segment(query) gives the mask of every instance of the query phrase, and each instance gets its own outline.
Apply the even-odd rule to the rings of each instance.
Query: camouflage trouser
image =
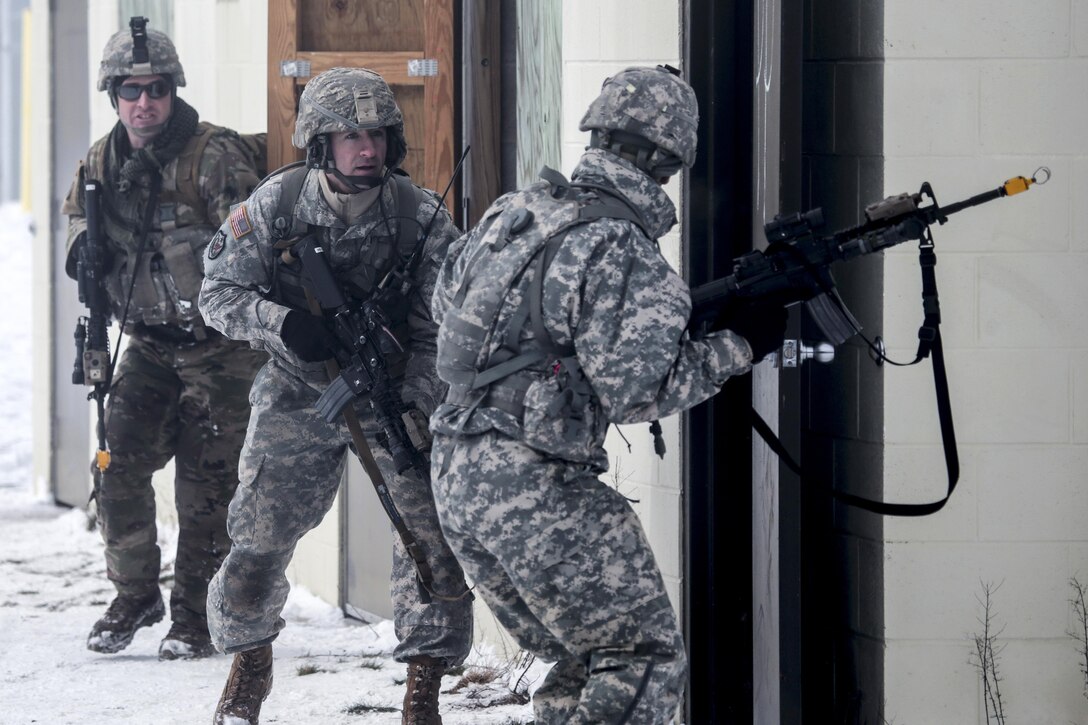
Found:
[[[312,388],[271,361],[258,375],[251,392],[252,414],[240,465],[240,484],[231,506],[227,525],[234,546],[208,589],[209,627],[215,647],[225,652],[238,652],[273,641],[285,624],[280,616],[290,589],[285,574],[298,540],[320,522],[332,505],[344,470],[350,436],[343,422],[326,423],[313,408],[318,395]],[[399,538],[395,536],[391,589],[396,633],[400,642],[393,655],[401,662],[426,654],[452,666],[462,662],[470,650],[472,634],[472,608],[470,595],[453,601],[434,599],[428,604],[423,603],[414,567]],[[442,596],[456,596],[466,591],[462,571],[441,534],[428,481],[411,474],[395,475],[389,453],[374,441],[378,430],[367,406],[356,405],[361,424],[396,505],[410,531],[420,543],[434,576],[434,590]]]
[[[238,460],[249,412],[247,393],[253,377],[267,356],[238,343],[217,336],[197,344],[170,344],[139,337],[130,338],[114,376],[107,407],[107,438],[113,460],[97,482],[96,497],[109,577],[121,594],[139,594],[157,589],[160,564],[152,474],[175,458],[175,497],[179,528],[171,606],[172,622],[202,630],[206,625],[205,607],[207,584],[231,545],[226,535],[226,510],[237,483]]]
[[[436,435],[433,455],[435,476],[443,463],[448,471],[434,482],[434,497],[446,536],[478,592],[521,647],[556,663],[534,697],[536,723],[667,723],[674,717],[683,688],[687,662],[682,636],[653,555],[639,521],[624,498],[600,480],[540,454],[493,431],[456,440]]]

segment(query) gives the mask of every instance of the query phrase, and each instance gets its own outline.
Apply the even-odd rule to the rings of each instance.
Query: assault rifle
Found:
[[[322,312],[331,314],[335,332],[343,348],[337,355],[340,369],[325,392],[319,398],[315,407],[327,422],[334,422],[347,405],[358,396],[369,395],[370,405],[389,447],[398,474],[412,468],[424,479],[429,473],[429,465],[419,449],[424,442],[399,393],[391,381],[385,356],[404,350],[389,327],[389,320],[380,306],[380,298],[351,303],[345,298],[330,269],[323,248],[307,238],[292,248],[291,253],[300,260],[305,274],[311,282],[311,291]]]
[[[936,263],[930,226],[935,223],[944,224],[952,214],[996,199],[1025,191],[1033,184],[1049,181],[1050,169],[1041,166],[1030,179],[1019,176],[1008,180],[1000,187],[943,207],[939,205],[928,182],[923,183],[919,192],[894,195],[865,208],[866,221],[858,226],[822,236],[817,235],[824,222],[821,209],[776,217],[764,227],[768,246],[765,251],[754,251],[733,260],[732,273],[726,277],[692,288],[693,309],[690,326],[695,331],[706,331],[729,306],[749,300],[780,302],[784,306],[799,302],[804,304],[828,342],[837,346],[860,331],[860,326],[838,296],[830,269],[831,264],[884,250],[904,242],[919,240],[923,251],[923,265]],[[927,315],[937,313],[926,299]],[[931,304],[936,305],[935,280]]]
[[[917,504],[874,500],[828,486],[829,494],[840,502],[883,515],[922,516],[941,510],[953,493],[960,472],[940,329],[940,312],[935,273],[936,258],[930,226],[935,223],[944,224],[953,213],[1026,190],[1033,184],[1044,184],[1050,177],[1050,170],[1041,166],[1030,179],[1015,176],[999,187],[945,207],[939,206],[929,182],[923,183],[918,193],[892,196],[866,207],[864,224],[823,236],[817,234],[823,223],[822,210],[779,216],[764,226],[769,247],[735,258],[731,275],[692,289],[693,311],[690,326],[695,335],[728,323],[729,315],[742,314],[745,300],[784,305],[803,302],[828,342],[836,346],[860,332],[860,326],[838,296],[830,270],[831,263],[853,259],[913,240],[919,240],[924,320],[918,332],[919,345],[912,365],[932,356],[938,415],[948,478],[947,494],[939,500]],[[752,426],[792,472],[803,478],[805,473],[754,409],[750,410]],[[885,357],[882,346],[866,339],[877,360],[901,365]]]
[[[305,289],[311,313],[316,317],[331,313],[337,337],[343,346],[334,359],[325,362],[331,384],[314,405],[322,416],[329,423],[342,415],[355,447],[356,455],[373,485],[380,502],[416,567],[423,601],[429,603],[432,597],[452,601],[465,596],[447,597],[435,592],[433,574],[422,548],[397,509],[383,474],[372,453],[351,402],[358,395],[369,393],[371,406],[387,444],[398,474],[412,468],[423,480],[429,480],[429,464],[421,452],[423,439],[414,440],[409,437],[407,422],[419,436],[430,435],[425,431],[419,432],[390,379],[384,355],[401,347],[388,326],[388,320],[375,299],[353,305],[345,298],[328,265],[323,248],[307,236],[284,253],[301,262],[304,276],[309,278],[310,286]],[[322,318],[314,324],[325,324]]]
[[[110,309],[104,286],[106,258],[100,220],[101,188],[98,181],[88,179],[84,188],[86,231],[84,239],[77,249],[76,275],[78,286],[78,300],[88,308],[88,315],[79,317],[74,335],[76,347],[76,357],[72,372],[72,384],[93,386],[88,398],[97,402],[97,419],[96,430],[98,441],[96,463],[100,471],[106,470],[111,462],[106,443],[104,404],[111,380],[111,372],[108,330]]]
[[[426,243],[444,200],[463,166],[471,147],[466,145],[435,209],[408,259],[404,263],[394,266],[382,279],[373,295],[365,301],[351,305],[345,300],[329,268],[321,248],[305,240],[291,249],[294,256],[299,258],[314,287],[313,292],[321,309],[333,311],[336,333],[351,355],[337,375],[330,372],[331,383],[315,405],[327,422],[332,422],[353,399],[361,395],[370,394],[370,403],[385,436],[398,474],[412,468],[423,478],[429,477],[429,463],[420,452],[430,446],[430,435],[425,422],[413,418],[390,381],[385,360],[386,353],[403,350],[395,336],[388,328],[388,319],[383,311],[385,304],[404,302],[411,292],[413,274],[425,251]]]

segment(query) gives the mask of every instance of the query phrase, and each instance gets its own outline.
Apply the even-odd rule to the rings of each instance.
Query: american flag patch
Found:
[[[240,239],[253,231],[245,204],[240,204],[231,211],[229,218],[231,229],[235,239]]]

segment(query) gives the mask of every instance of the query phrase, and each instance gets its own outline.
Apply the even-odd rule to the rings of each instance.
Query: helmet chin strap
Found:
[[[384,183],[389,173],[380,176],[344,175],[335,165],[329,146],[328,134],[319,134],[310,141],[307,147],[307,165],[311,168],[320,169],[337,180],[348,190],[349,195],[369,190]]]
[[[328,163],[325,169],[326,173],[330,173],[347,188],[351,190],[347,193],[358,193],[372,189],[382,184],[386,177],[382,176],[370,176],[354,175],[350,176],[342,174],[332,163]]]

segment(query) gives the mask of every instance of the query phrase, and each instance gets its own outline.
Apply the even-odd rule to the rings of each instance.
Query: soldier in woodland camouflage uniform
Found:
[[[129,341],[111,383],[106,419],[112,462],[96,481],[95,497],[106,550],[107,572],[118,593],[103,617],[93,627],[86,645],[93,651],[113,653],[127,647],[137,629],[163,619],[164,607],[159,587],[160,565],[152,475],[174,457],[179,533],[170,603],[172,626],[159,647],[160,660],[212,655],[205,613],[207,584],[229,548],[225,514],[237,482],[237,463],[249,410],[246,391],[266,356],[206,328],[196,308],[203,248],[235,202],[246,196],[259,180],[247,151],[234,131],[198,121],[198,113],[175,94],[186,79],[170,38],[137,22],[131,31],[119,31],[106,43],[97,88],[106,91],[120,119],[111,132],[93,145],[78,170],[61,212],[69,216],[67,273],[74,278],[76,253],[86,237],[85,181],[98,179],[102,187],[101,218],[109,262],[104,285],[117,321],[124,319]]]
[[[385,358],[395,385],[420,431],[446,389],[434,372],[436,326],[427,311],[434,281],[448,244],[459,234],[436,193],[414,186],[398,167],[407,153],[402,115],[386,82],[376,73],[363,69],[335,68],[310,79],[302,94],[292,143],[307,150],[307,163],[273,177],[232,213],[208,248],[200,308],[209,323],[231,338],[247,340],[270,353],[270,361],[257,376],[251,395],[253,412],[241,461],[241,482],[230,508],[229,528],[234,547],[209,588],[209,617],[216,647],[236,655],[214,722],[256,723],[262,700],[271,689],[272,643],[285,624],[280,615],[290,588],[284,574],[299,539],[323,519],[338,489],[352,439],[342,419],[328,424],[313,406],[329,383],[325,361],[344,350],[324,319],[311,314],[304,292],[310,284],[295,255],[281,253],[295,244],[318,243],[341,290],[352,302],[371,299],[387,274],[400,268],[406,276],[406,295],[379,300],[402,351],[388,350]],[[461,570],[440,531],[427,477],[410,469],[397,475],[367,397],[353,400],[354,409],[396,505],[435,575],[430,593],[421,589],[413,563],[399,539],[395,541],[392,586],[395,626],[400,642],[394,657],[409,664],[403,723],[423,725],[439,724],[438,691],[444,669],[461,663],[470,649],[472,631],[471,604]],[[400,266],[421,249],[418,265]]]
[[[694,91],[669,68],[629,68],[607,80],[580,123],[593,137],[570,181],[546,168],[543,181],[498,199],[473,230],[452,246],[439,276],[431,311],[440,324],[437,364],[440,376],[452,385],[448,396],[432,417],[434,494],[443,528],[457,556],[490,608],[523,647],[556,664],[533,698],[537,723],[662,723],[673,719],[682,692],[687,661],[681,634],[656,562],[637,518],[623,496],[598,478],[609,466],[603,444],[608,424],[651,421],[689,408],[714,395],[729,376],[748,372],[753,362],[782,341],[783,311],[758,311],[696,341],[686,332],[691,306],[688,288],[660,254],[656,241],[676,223],[674,207],[661,185],[695,158],[698,112]]]

